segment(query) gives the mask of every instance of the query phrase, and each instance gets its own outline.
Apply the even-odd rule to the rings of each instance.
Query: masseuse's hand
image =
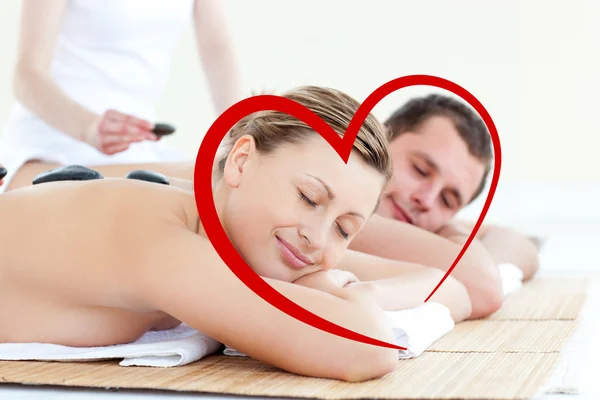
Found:
[[[4,177],[6,173],[6,169],[4,168],[2,164],[0,164],[0,188],[4,183]]]
[[[155,141],[160,139],[152,132],[153,126],[151,122],[128,115],[115,110],[108,110],[101,116],[94,120],[82,135],[82,140],[93,146],[103,153],[110,155],[118,153],[127,150],[132,143],[148,140]]]

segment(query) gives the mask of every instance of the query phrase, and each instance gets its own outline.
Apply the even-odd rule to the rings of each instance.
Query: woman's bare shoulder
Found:
[[[198,213],[193,193],[179,188],[153,183],[120,179],[106,180],[102,188],[105,197],[114,199],[113,206],[121,217],[124,225],[129,222],[138,225],[140,229],[145,230],[154,237],[163,237],[171,232],[172,228],[194,233],[198,232]]]

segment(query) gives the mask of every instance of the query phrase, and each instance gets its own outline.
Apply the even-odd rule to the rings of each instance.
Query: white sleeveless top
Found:
[[[55,54],[51,65],[51,76],[66,94],[85,107],[99,114],[111,108],[155,122],[155,107],[168,80],[173,53],[192,17],[194,0],[70,0],[63,16]],[[38,118],[21,104],[17,102],[0,137],[0,161],[9,171],[7,182],[27,160],[37,159],[64,164],[100,165],[104,164],[156,162],[181,160],[181,156],[160,142],[144,142],[132,144],[128,150],[111,156],[103,154],[91,146],[54,129]]]

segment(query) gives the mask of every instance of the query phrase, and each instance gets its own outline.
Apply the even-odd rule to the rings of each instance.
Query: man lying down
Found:
[[[50,343],[74,347],[104,346],[133,342],[150,330],[165,330],[183,323],[249,356],[297,374],[358,382],[382,376],[394,370],[399,356],[396,350],[358,343],[326,333],[287,316],[258,297],[239,280],[222,261],[207,238],[197,212],[193,193],[170,184],[141,181],[135,174],[129,179],[94,179],[93,172],[84,181],[55,181],[42,177],[35,185],[0,195],[0,343]],[[244,118],[231,131],[228,151],[216,171],[213,194],[219,218],[232,243],[253,270],[285,296],[310,311],[341,326],[390,343],[395,339],[382,312],[418,307],[443,275],[442,271],[346,250],[373,213],[392,171],[385,128],[371,115],[363,123],[347,166],[325,140],[292,117],[280,113],[264,111]],[[342,136],[359,104],[347,95],[331,89],[304,86],[284,95],[312,110]],[[471,315],[471,304],[466,288],[450,276],[431,300],[446,306],[455,322]],[[397,275],[370,281],[368,277],[380,268],[398,270]]]

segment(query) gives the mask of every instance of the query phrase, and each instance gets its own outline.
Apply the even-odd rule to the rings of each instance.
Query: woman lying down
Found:
[[[254,294],[225,265],[211,245],[200,222],[193,193],[176,187],[126,179],[106,179],[77,182],[52,182],[13,191],[0,195],[0,343],[49,343],[79,347],[103,346],[133,342],[150,330],[170,329],[183,322],[208,336],[259,360],[300,375],[358,381],[384,376],[395,368],[398,358],[397,350],[359,343],[326,333],[289,317]],[[395,341],[382,311],[418,307],[442,276],[441,271],[423,268],[406,268],[403,275],[379,280],[369,280],[380,266],[399,263],[345,250],[373,212],[391,171],[385,130],[372,115],[363,123],[347,166],[324,139],[293,117],[270,110],[245,117],[232,130],[229,150],[216,171],[213,195],[219,218],[233,244],[252,269],[285,296],[310,311],[337,324],[382,341]],[[342,135],[359,105],[345,94],[329,89],[306,87],[290,92],[284,96],[308,107]],[[456,322],[471,314],[466,288],[450,277],[431,300],[447,306]],[[332,269],[355,271],[357,278],[351,272],[331,273]]]

